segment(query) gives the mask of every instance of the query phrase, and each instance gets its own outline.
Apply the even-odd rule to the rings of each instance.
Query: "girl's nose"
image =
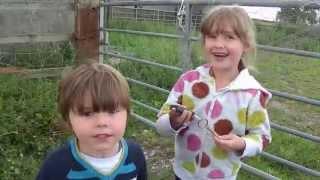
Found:
[[[218,36],[215,40],[213,44],[214,47],[218,48],[222,48],[224,46],[223,39],[222,40],[221,36]]]

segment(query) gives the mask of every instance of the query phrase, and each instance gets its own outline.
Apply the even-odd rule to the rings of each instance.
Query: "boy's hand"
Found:
[[[169,112],[169,116],[171,127],[176,130],[177,130],[185,123],[191,122],[193,113],[192,112],[185,109],[185,107],[176,105],[172,105],[174,106],[171,106],[171,111]]]
[[[218,146],[223,149],[227,151],[233,151],[239,154],[242,154],[246,146],[245,141],[244,139],[232,133],[228,133],[230,134],[218,136],[214,136],[214,140],[217,146]]]

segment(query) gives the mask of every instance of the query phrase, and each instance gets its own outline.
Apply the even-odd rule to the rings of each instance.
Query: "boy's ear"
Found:
[[[71,121],[66,121],[61,119],[57,119],[57,120],[54,124],[54,129],[59,132],[65,133],[69,133],[71,132],[72,134],[72,128],[70,122]]]
[[[66,123],[66,128],[69,128],[67,129],[72,130],[72,126],[70,121],[69,119]]]

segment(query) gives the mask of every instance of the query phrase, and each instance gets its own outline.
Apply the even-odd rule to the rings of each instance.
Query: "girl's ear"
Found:
[[[201,35],[201,43],[202,47],[204,47],[205,41],[206,36],[205,35]]]
[[[242,44],[244,45],[244,50],[243,48],[244,53],[248,53],[246,52],[250,51],[251,48],[249,43],[246,41]]]

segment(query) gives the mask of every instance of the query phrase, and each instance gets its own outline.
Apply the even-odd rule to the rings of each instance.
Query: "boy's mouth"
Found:
[[[97,134],[93,136],[95,137],[94,138],[100,139],[104,139],[108,138],[112,136],[111,134]]]

